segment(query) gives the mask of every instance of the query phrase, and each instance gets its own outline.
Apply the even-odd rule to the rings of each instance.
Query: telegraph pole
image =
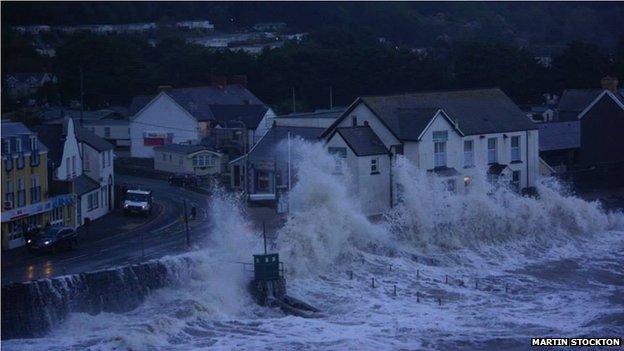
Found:
[[[83,126],[83,121],[84,103],[84,95],[83,76],[83,67],[81,64],[80,69],[80,126]]]
[[[330,86],[329,90],[329,94],[330,110],[334,109],[333,108],[333,87]]]
[[[292,87],[292,97],[293,109],[293,113],[296,113],[296,102],[295,93],[295,89],[296,88]]]
[[[187,209],[186,200],[183,200],[184,206],[184,220],[185,224],[186,238],[187,248],[190,248],[190,237],[188,223],[188,218]]]

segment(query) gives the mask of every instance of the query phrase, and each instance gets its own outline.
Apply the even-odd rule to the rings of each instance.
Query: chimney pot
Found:
[[[608,90],[612,92],[616,92],[618,88],[618,84],[619,82],[617,78],[609,76],[606,76],[601,79],[601,85],[603,90]]]

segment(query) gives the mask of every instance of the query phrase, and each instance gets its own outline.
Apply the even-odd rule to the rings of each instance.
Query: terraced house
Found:
[[[58,196],[50,197],[48,189],[48,149],[39,139],[36,133],[30,130],[22,123],[2,121],[2,161],[1,165],[3,210],[1,215],[2,229],[2,249],[10,249],[24,245],[24,229],[42,228],[47,223],[57,222],[61,212],[68,212],[73,200],[71,196]]]
[[[483,172],[491,182],[503,182],[520,191],[530,191],[539,176],[538,127],[499,89],[477,89],[473,90],[413,93],[385,96],[370,96],[358,98],[321,136],[327,141],[328,150],[342,157],[357,182],[353,182],[355,192],[360,194],[368,214],[377,214],[396,203],[397,190],[392,180],[392,166],[396,155],[402,155],[416,167],[438,176],[450,191],[464,191],[479,172]],[[363,157],[369,166],[363,167]]]

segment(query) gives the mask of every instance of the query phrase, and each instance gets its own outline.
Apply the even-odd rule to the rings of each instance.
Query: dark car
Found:
[[[30,250],[38,252],[55,252],[60,249],[72,249],[76,247],[78,242],[77,233],[74,229],[67,227],[51,227],[41,234],[38,237],[30,246]]]

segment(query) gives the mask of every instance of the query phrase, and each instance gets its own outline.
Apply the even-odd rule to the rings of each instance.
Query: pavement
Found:
[[[206,211],[210,199],[208,195],[169,185],[166,181],[120,175],[116,175],[116,181],[133,184],[139,184],[153,190],[155,209],[149,217],[126,217],[118,210],[92,222],[90,226],[79,230],[79,243],[77,249],[43,254],[29,252],[24,248],[2,252],[1,264],[2,284],[54,277],[59,275],[74,274],[136,263],[188,250],[185,227],[181,219],[185,200],[190,214],[190,207],[195,206],[197,210],[197,218],[189,221],[189,234],[191,246],[207,234],[208,216]]]

